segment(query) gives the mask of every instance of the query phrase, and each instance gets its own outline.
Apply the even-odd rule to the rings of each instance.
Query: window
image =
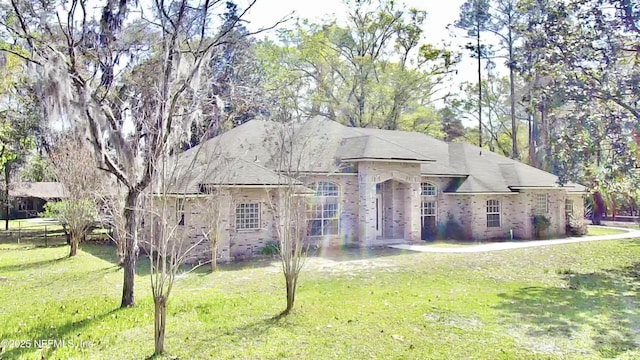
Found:
[[[574,216],[573,200],[567,199],[565,201],[565,213],[568,220],[570,218]]]
[[[422,196],[436,196],[437,194],[437,189],[435,185],[431,183],[425,182],[421,184],[421,190]]]
[[[176,201],[176,217],[178,221],[178,225],[183,226],[184,226],[185,222],[185,210],[184,212],[185,206],[185,199],[183,198],[177,198]]]
[[[210,194],[215,194],[217,189],[218,188],[214,185],[210,184],[200,184],[200,191],[201,193]]]
[[[18,211],[30,211],[35,210],[34,205],[32,199],[28,198],[23,198],[19,199],[17,204],[18,206]]]
[[[260,228],[260,203],[245,203],[241,204],[238,204],[236,208],[236,230],[255,230]]]
[[[500,227],[500,202],[497,200],[488,200],[486,205],[487,205],[486,209],[487,213],[487,228],[494,227]]]
[[[547,194],[535,194],[534,197],[534,214],[537,215],[543,215],[548,213],[548,201]]]
[[[435,201],[423,201],[422,204],[422,209],[421,214],[423,217],[428,216],[436,216],[436,206],[437,206]]]
[[[329,182],[320,182],[309,186],[315,190],[315,197],[311,202],[308,209],[309,229],[309,236],[335,235],[339,233],[339,189],[336,184]]]

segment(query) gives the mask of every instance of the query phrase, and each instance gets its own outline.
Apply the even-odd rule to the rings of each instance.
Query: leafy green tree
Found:
[[[518,25],[521,14],[518,10],[518,0],[493,0],[489,3],[491,4],[490,19],[486,28],[487,32],[497,37],[500,45],[494,56],[504,58],[506,65],[509,70],[509,100],[511,123],[511,156],[515,159],[519,159],[518,142],[518,123],[516,105],[517,105],[516,92],[516,51],[520,41],[520,36],[516,29]]]
[[[221,16],[223,20],[218,30],[221,35],[220,45],[214,48],[208,63],[203,66],[203,73],[209,78],[210,92],[206,99],[210,110],[199,128],[193,125],[189,141],[183,145],[184,149],[190,148],[207,139],[216,136],[229,129],[258,117],[268,116],[268,100],[264,92],[263,79],[261,75],[261,65],[256,56],[256,40],[249,36],[250,31],[238,20],[242,11],[234,1],[226,1],[226,10]]]
[[[5,221],[5,229],[8,229],[10,203],[9,198],[9,191],[12,185],[12,178],[17,169],[24,163],[29,153],[35,146],[35,136],[41,120],[37,100],[34,95],[34,84],[25,74],[26,68],[19,56],[25,52],[17,46],[10,46],[13,52],[4,54],[4,65],[0,70],[0,129],[0,169],[3,173],[4,187],[3,197]],[[0,46],[8,46],[1,41]]]
[[[512,141],[513,137],[510,113],[510,96],[509,94],[510,82],[508,77],[497,77],[490,74],[482,83],[483,94],[482,99],[482,118],[484,119],[482,123],[483,136],[486,140],[484,144],[489,150],[497,152],[509,157],[513,157]],[[453,98],[450,102],[455,108],[460,117],[477,120],[478,85],[474,83],[467,82],[462,84],[462,91],[459,98]],[[526,114],[522,106],[517,106],[516,111],[517,120],[516,129],[526,118]],[[525,147],[526,137],[525,133],[517,139],[520,147]]]
[[[51,169],[51,165],[49,159],[45,156],[39,153],[36,153],[31,155],[26,162],[24,167],[20,173],[20,177],[22,181],[31,182],[45,182],[54,181],[55,177],[54,173]]]
[[[459,18],[455,23],[456,27],[467,31],[467,37],[475,39],[475,43],[467,43],[466,48],[471,51],[471,56],[477,60],[478,92],[477,100],[478,128],[478,146],[483,147],[482,133],[483,135],[482,112],[482,59],[488,57],[489,49],[486,45],[482,43],[482,34],[486,29],[490,20],[489,5],[489,0],[468,0],[461,6]]]
[[[383,128],[387,129],[436,128],[440,125],[434,120],[429,121],[424,115],[434,111],[431,105],[438,85],[449,75],[451,66],[457,59],[450,51],[429,44],[420,45],[423,37],[423,29],[426,13],[416,9],[401,10],[393,1],[381,0],[365,0],[350,3],[346,26],[339,26],[332,22],[317,25],[303,20],[293,29],[279,32],[282,47],[272,42],[265,42],[260,45],[260,56],[266,65],[267,91],[278,100],[276,113],[287,115],[293,113],[296,117],[322,115],[350,126]]]
[[[634,137],[640,123],[637,94],[640,89],[640,64],[637,60],[640,33],[637,8],[632,2],[612,0],[562,1],[554,0],[522,1],[520,11],[525,14],[520,31],[523,37],[520,70],[531,84],[530,99],[530,112],[538,115],[534,124],[539,123],[540,137],[548,152],[545,156],[549,165],[560,177],[561,181],[578,180],[588,185],[598,198],[608,199],[606,192],[614,190],[625,192],[626,184],[637,184],[636,158]]]
[[[466,130],[461,120],[461,116],[455,105],[453,106],[448,106],[440,110],[439,113],[442,125],[442,130],[444,134],[444,140],[448,142],[452,142],[464,138]]]
[[[98,161],[99,168],[113,175],[126,190],[123,214],[126,225],[122,307],[134,306],[134,286],[138,246],[138,201],[153,181],[156,174],[156,160],[168,148],[178,151],[178,146],[188,140],[191,129],[198,128],[213,110],[210,98],[211,88],[204,68],[211,58],[214,49],[224,43],[223,37],[240,22],[247,9],[227,24],[225,31],[212,34],[209,29],[215,28],[216,11],[223,0],[199,2],[190,0],[160,1],[145,5],[137,2],[108,0],[100,4],[101,18],[97,22],[86,9],[91,7],[88,0],[73,0],[67,7],[60,7],[58,3],[46,2],[34,7],[26,0],[15,0],[6,12],[1,25],[17,44],[27,49],[29,55],[22,57],[39,71],[41,94],[49,120],[65,122],[86,134]],[[11,51],[11,47],[3,46],[0,50]],[[152,11],[142,11],[148,5]]]
[[[91,227],[98,218],[98,212],[95,203],[90,199],[75,199],[71,200],[63,200],[55,202],[49,202],[45,204],[45,210],[42,214],[43,217],[53,218],[59,221],[69,233],[70,237],[70,250],[69,257],[76,256],[80,242],[85,239]]]

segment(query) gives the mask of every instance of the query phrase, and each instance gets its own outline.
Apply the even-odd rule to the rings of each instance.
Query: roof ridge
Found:
[[[403,149],[413,153],[420,156],[430,159],[432,157],[431,156],[414,150],[409,148],[402,145],[400,145],[392,141],[373,134],[367,135],[369,134],[366,134],[362,136],[365,136],[371,138],[371,137],[375,137],[375,138],[383,141]],[[415,132],[416,134],[425,135],[420,133],[419,133]],[[367,147],[369,142],[370,141],[367,141]],[[355,129],[361,129],[359,128],[352,128]],[[388,131],[393,131],[391,130],[385,130]],[[375,129],[378,130],[382,130],[380,129]],[[358,132],[358,130],[355,131]]]

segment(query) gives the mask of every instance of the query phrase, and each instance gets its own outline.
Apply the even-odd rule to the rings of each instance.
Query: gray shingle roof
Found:
[[[350,160],[398,160],[421,161],[434,161],[432,158],[419,152],[393,142],[386,138],[374,135],[363,135],[359,136],[343,138],[338,151],[341,160],[345,161]]]
[[[333,173],[354,171],[347,162],[370,159],[420,161],[422,175],[457,177],[444,192],[512,192],[518,187],[557,187],[557,176],[466,143],[448,143],[420,133],[348,127],[321,117],[316,117],[290,126],[272,121],[256,120],[250,121],[179,155],[179,168],[190,169],[189,176],[183,176],[176,188],[185,191],[197,191],[201,184],[236,185],[282,185],[290,180],[278,175],[283,169],[279,154],[283,141],[292,144],[296,171],[302,172]],[[584,191],[584,186],[567,184],[569,191]]]
[[[9,195],[13,197],[29,197],[40,198],[45,200],[59,198],[66,198],[65,188],[63,184],[58,182],[24,182],[12,184],[9,190]]]
[[[465,180],[450,185],[445,191],[470,193],[479,192],[510,192],[522,188],[538,188],[561,187],[558,183],[558,177],[552,174],[517,161],[475,146],[465,143],[449,143],[449,154],[450,162],[456,165],[456,169],[467,173],[468,175]],[[585,191],[584,186],[572,183],[564,185],[570,191]]]
[[[213,185],[226,186],[282,186],[290,184],[299,185],[303,184],[298,181],[281,174],[279,174],[256,163],[241,159],[220,159],[214,160],[207,163],[195,163],[189,167],[181,167],[183,174],[177,173],[171,178],[175,179],[168,187],[168,192],[176,194],[195,194],[203,192],[201,186]]]

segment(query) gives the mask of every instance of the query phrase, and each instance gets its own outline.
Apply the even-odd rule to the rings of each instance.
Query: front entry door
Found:
[[[436,227],[436,223],[437,205],[436,201],[422,201],[421,218],[421,238],[424,240],[431,240],[435,238],[437,230]]]
[[[383,230],[383,220],[382,222],[383,216],[383,212],[382,195],[377,193],[376,198],[376,232],[377,236],[382,236]]]

